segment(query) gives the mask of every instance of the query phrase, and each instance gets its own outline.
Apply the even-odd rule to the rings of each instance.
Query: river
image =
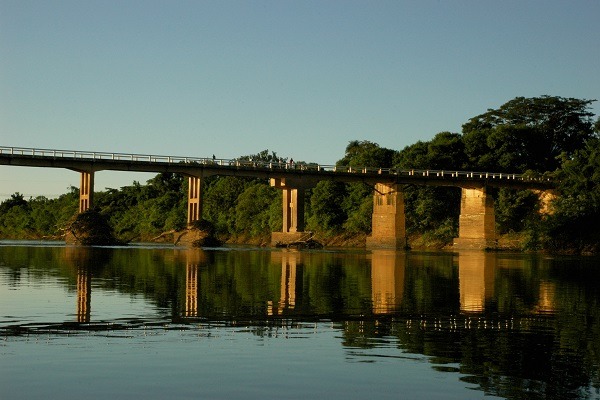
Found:
[[[168,399],[420,399],[569,399],[600,398],[600,258],[590,257],[563,257],[515,253],[334,250],[298,251],[244,247],[197,249],[147,245],[108,248],[67,246],[58,242],[0,241],[0,399]]]

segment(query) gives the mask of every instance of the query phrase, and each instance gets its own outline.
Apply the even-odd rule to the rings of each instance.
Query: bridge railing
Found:
[[[438,178],[487,179],[496,179],[530,181],[552,181],[546,177],[534,177],[523,174],[484,172],[445,170],[427,170],[415,169],[407,170],[391,168],[359,167],[332,165],[324,165],[312,163],[280,161],[266,161],[247,159],[223,159],[154,155],[119,153],[30,148],[20,147],[10,147],[0,146],[0,155],[10,155],[40,157],[65,158],[86,160],[148,162],[175,164],[184,163],[188,164],[213,165],[222,167],[245,168],[280,169],[313,172],[393,175]]]

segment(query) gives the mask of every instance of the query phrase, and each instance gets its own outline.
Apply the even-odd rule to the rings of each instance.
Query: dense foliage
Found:
[[[538,196],[531,191],[493,190],[498,233],[520,233],[527,238],[525,245],[530,248],[548,247],[557,249],[594,250],[600,238],[596,228],[600,222],[600,117],[597,121],[589,110],[592,100],[542,96],[535,98],[516,98],[499,107],[472,118],[463,125],[462,133],[440,132],[429,141],[419,141],[401,150],[386,149],[370,141],[350,141],[337,165],[408,169],[465,170],[543,174],[551,174],[561,180],[550,216],[541,214]],[[117,236],[123,240],[148,240],[166,231],[183,229],[186,223],[187,178],[172,174],[159,174],[144,185],[135,182],[130,186],[95,193],[95,207],[107,217]],[[213,225],[218,235],[227,238],[267,237],[270,232],[281,229],[281,192],[269,186],[266,180],[221,176],[206,178],[202,190],[204,219]],[[323,181],[306,192],[306,228],[326,236],[339,234],[364,235],[371,231],[372,187],[359,183],[347,184]],[[0,204],[0,238],[31,238],[56,236],[77,210],[78,190],[72,187],[68,193],[54,200],[41,197],[27,200],[18,192]],[[432,242],[447,243],[457,235],[460,204],[460,187],[428,187],[407,185],[403,188],[408,235],[430,238]],[[267,149],[257,154],[243,156],[239,159],[279,162],[288,160]]]

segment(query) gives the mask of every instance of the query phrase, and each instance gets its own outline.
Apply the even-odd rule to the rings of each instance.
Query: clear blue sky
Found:
[[[508,1],[462,0],[376,1],[326,0],[312,1],[151,1],[56,1],[0,0],[0,145],[170,155],[232,158],[269,149],[281,156],[330,165],[342,157],[350,140],[368,140],[397,151],[419,140],[429,140],[440,131],[460,132],[465,121],[518,96],[532,97],[547,95],[600,100],[600,0],[564,0]],[[0,166],[0,199],[18,191],[28,196],[64,194],[69,184],[78,185],[78,173]],[[152,175],[101,172],[96,174],[96,190],[130,184],[134,179],[143,182]],[[600,105],[596,103],[592,111],[599,116]]]

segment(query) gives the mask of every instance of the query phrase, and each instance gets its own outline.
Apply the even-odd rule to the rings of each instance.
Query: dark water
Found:
[[[379,251],[319,251],[299,252],[241,248],[194,250],[140,246],[124,248],[77,248],[54,243],[0,242],[0,399],[132,399],[196,398],[237,399],[369,399],[386,398],[469,399],[473,398],[556,399],[600,398],[600,259],[470,252],[434,253]]]

